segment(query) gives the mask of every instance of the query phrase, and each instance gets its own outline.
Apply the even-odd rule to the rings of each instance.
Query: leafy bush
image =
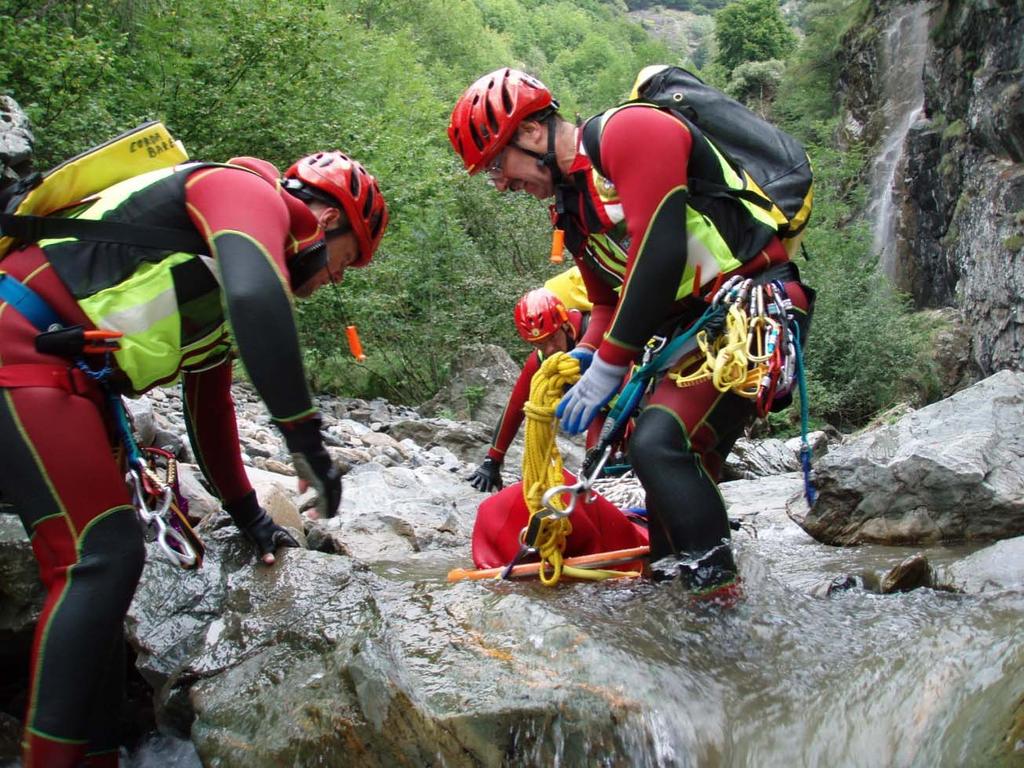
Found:
[[[816,171],[815,206],[805,244],[811,260],[801,267],[804,280],[818,292],[806,357],[810,411],[816,416],[845,430],[862,424],[878,412],[901,400],[921,403],[935,394],[935,374],[928,357],[930,329],[913,312],[909,298],[896,292],[886,278],[880,274],[871,251],[871,238],[864,222],[849,223],[862,204],[863,191],[854,184],[863,163],[863,153],[856,148],[844,152],[814,144],[809,148]],[[831,135],[830,127],[819,126],[819,134]]]
[[[453,354],[467,341],[499,342],[519,358],[523,350],[510,318],[515,300],[557,271],[546,259],[550,235],[546,207],[527,197],[498,195],[479,178],[468,179],[446,141],[449,111],[461,89],[484,72],[512,63],[538,75],[555,91],[566,114],[589,114],[621,101],[642,66],[671,59],[667,49],[625,18],[622,2],[511,0],[310,0],[163,0],[158,4],[124,0],[0,0],[0,92],[14,96],[32,119],[39,167],[48,167],[147,119],[162,118],[196,158],[218,160],[249,153],[283,166],[311,151],[337,147],[355,155],[378,177],[392,213],[392,225],[370,269],[349,271],[343,284],[295,307],[315,389],[415,403],[430,397],[445,381]],[[923,335],[904,300],[874,276],[866,236],[850,223],[862,207],[864,190],[857,186],[863,154],[831,150],[840,39],[867,0],[813,1],[801,7],[804,42],[788,63],[774,102],[761,104],[809,145],[817,173],[816,207],[806,241],[814,258],[803,271],[820,293],[808,355],[814,416],[852,426],[899,397],[928,396],[928,367],[918,362]],[[738,0],[715,14],[719,56],[701,74],[747,98],[770,90],[777,72],[768,59],[784,59],[793,39],[773,0]],[[368,359],[360,365],[349,356],[345,341],[347,324],[358,326]],[[708,10],[724,5],[718,0],[702,0]]]

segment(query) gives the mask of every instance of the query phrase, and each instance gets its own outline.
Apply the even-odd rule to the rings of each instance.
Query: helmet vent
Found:
[[[371,238],[375,239],[379,236],[383,219],[383,217],[379,211],[370,218],[369,223],[370,221]]]
[[[477,150],[481,152],[486,144],[479,134],[476,124],[473,122],[469,123],[470,136]]]
[[[507,86],[507,82],[503,83],[502,92],[502,104],[506,115],[512,115],[514,106],[511,95]]]
[[[500,132],[500,124],[494,112],[491,102],[489,101],[485,104],[485,109],[488,125],[490,132],[488,135],[485,131],[485,138],[489,138],[491,136],[497,136]]]

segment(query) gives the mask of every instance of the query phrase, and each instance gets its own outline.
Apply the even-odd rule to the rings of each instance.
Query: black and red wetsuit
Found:
[[[755,278],[768,272],[781,275],[803,328],[813,292],[803,287],[778,237],[750,225],[750,216],[738,202],[729,199],[713,200],[694,220],[696,203],[687,190],[691,168],[716,162],[703,141],[672,115],[654,108],[636,106],[616,110],[604,119],[599,144],[599,162],[604,178],[596,177],[586,151],[579,151],[564,182],[558,187],[558,224],[566,230],[566,241],[583,275],[593,307],[590,325],[579,345],[597,349],[597,355],[612,365],[633,363],[652,334],[670,334],[693,323],[708,306],[700,297],[717,275],[738,272]],[[723,572],[736,570],[727,544],[730,534],[725,506],[716,486],[722,464],[753,413],[753,402],[731,393],[723,394],[709,381],[683,388],[666,378],[657,385],[637,423],[630,441],[631,462],[645,489],[651,522],[652,561],[671,554],[696,560],[714,551]],[[718,228],[711,246],[704,246],[690,221],[703,225],[713,220]],[[679,293],[688,280],[694,282],[694,263],[703,259],[703,272],[694,296]],[[725,241],[730,248],[724,249],[728,259],[715,255],[715,244]],[[604,234],[609,234],[622,248],[609,250]],[[682,373],[697,369],[698,359]]]
[[[32,651],[23,759],[25,768],[117,765],[117,727],[123,680],[123,622],[144,563],[143,533],[131,504],[122,469],[114,458],[112,426],[101,389],[63,358],[38,353],[34,343],[39,331],[17,309],[0,301],[0,374],[8,383],[0,387],[0,499],[17,513],[29,535],[47,593]],[[231,356],[236,353],[272,416],[283,424],[315,413],[302,364],[289,287],[287,259],[323,238],[309,207],[277,188],[277,170],[262,161],[245,159],[256,173],[234,167],[189,165],[121,199],[104,218],[196,230],[209,246],[208,255],[186,257],[132,246],[70,242],[55,246],[31,244],[8,253],[1,268],[36,292],[66,323],[94,327],[80,305],[99,288],[114,286],[139,271],[175,261],[169,313],[180,316],[182,341],[212,328],[213,341],[184,360],[180,349],[164,349],[172,381],[180,370],[190,440],[205,475],[224,504],[237,502],[253,492],[242,463],[231,388]],[[32,371],[64,371],[45,387],[31,380]],[[100,368],[102,357],[88,360]]]
[[[525,417],[524,408],[529,399],[531,383],[534,374],[538,371],[543,360],[541,350],[535,350],[526,358],[519,376],[510,394],[509,399],[493,432],[492,443],[487,452],[488,457],[501,464],[509,447],[515,438]],[[571,335],[567,334],[569,345],[567,351],[575,347],[576,340],[583,336],[586,326],[586,316],[578,310],[573,309],[568,311],[568,322],[573,330]]]

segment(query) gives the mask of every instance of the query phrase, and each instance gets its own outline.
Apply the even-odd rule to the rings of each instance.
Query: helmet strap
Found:
[[[551,171],[553,183],[557,186],[563,181],[563,175],[558,165],[555,150],[556,133],[558,124],[556,118],[556,113],[552,112],[545,120],[548,130],[548,142],[547,152],[540,160],[541,164],[547,166]]]
[[[535,159],[539,167],[546,167],[550,170],[554,185],[558,186],[562,182],[564,177],[558,165],[555,151],[556,131],[557,127],[556,112],[552,112],[542,119],[548,129],[547,152],[543,154],[524,147],[514,142],[510,143],[513,147]]]
[[[321,240],[301,250],[287,262],[290,286],[293,292],[297,290],[328,265],[328,254],[325,240]]]

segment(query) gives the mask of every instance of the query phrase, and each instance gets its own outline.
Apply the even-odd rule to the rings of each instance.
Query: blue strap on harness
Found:
[[[55,325],[59,327],[63,325],[62,320],[44,300],[33,290],[9,274],[0,272],[0,301],[5,301],[24,316],[28,320],[41,332],[49,330]]]
[[[687,331],[675,338],[647,363],[635,371],[614,402],[594,448],[589,451],[583,465],[582,474],[588,475],[593,462],[613,443],[620,437],[627,423],[637,408],[651,378],[655,376],[659,370],[667,365],[683,346],[701,330],[715,314],[720,312],[719,306],[709,306],[697,321],[692,324]]]
[[[811,448],[807,438],[808,433],[809,411],[806,378],[802,354],[799,325],[793,321],[791,325],[794,337],[794,344],[800,401],[801,425],[801,446],[800,455],[804,484],[805,497],[809,507],[813,507],[817,497],[817,491],[811,479]]]

